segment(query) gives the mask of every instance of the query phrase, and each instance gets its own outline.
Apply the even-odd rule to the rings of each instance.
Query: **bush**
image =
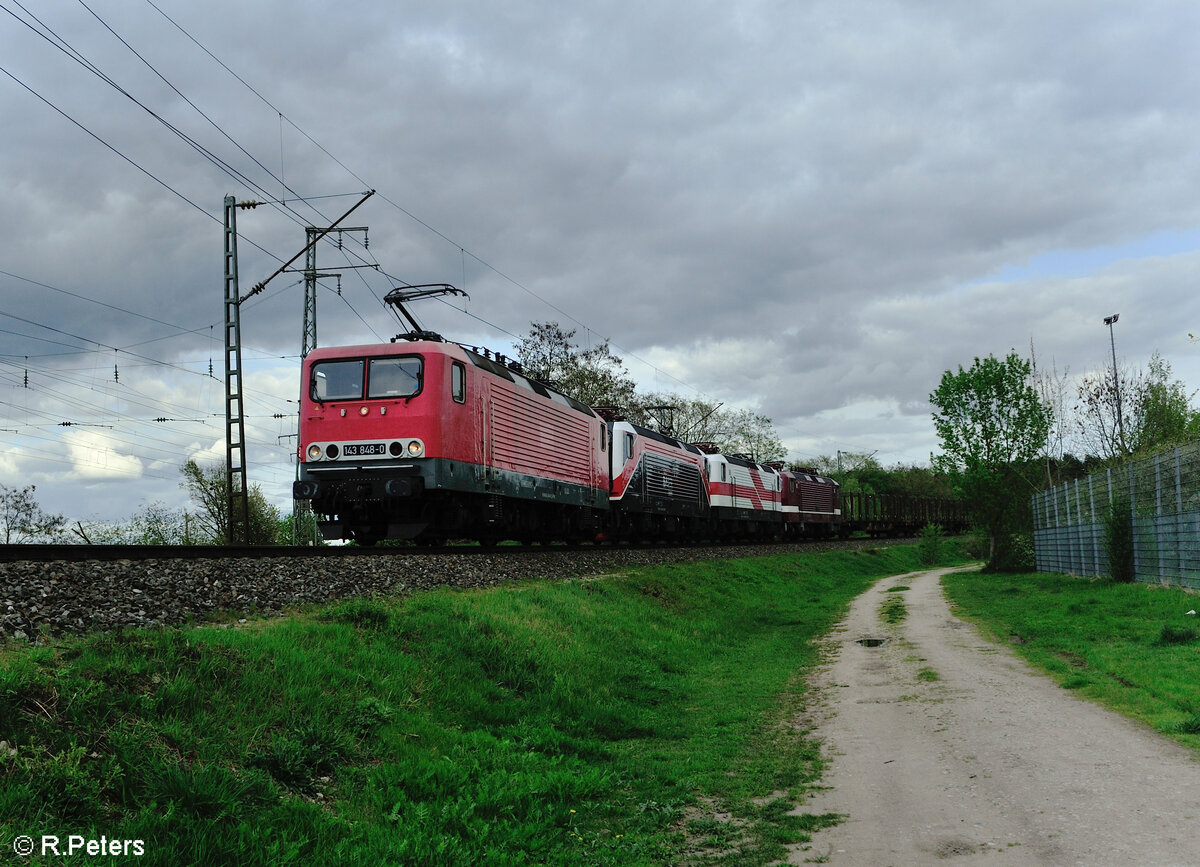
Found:
[[[994,572],[1026,573],[1036,571],[1036,556],[1032,538],[1027,534],[1014,533],[997,540],[994,554],[985,571]]]
[[[964,554],[968,557],[977,560],[981,560],[986,558],[988,547],[986,535],[977,528],[973,528],[971,532],[963,539],[962,545]]]
[[[1200,712],[1193,712],[1175,726],[1175,730],[1180,733],[1193,734],[1200,734]]]
[[[919,532],[918,553],[920,562],[927,566],[936,566],[940,560],[944,531],[939,524],[929,523]]]
[[[1128,497],[1118,495],[1112,502],[1104,518],[1103,537],[1103,545],[1109,562],[1109,579],[1115,582],[1127,583],[1135,581],[1133,528],[1132,511]]]
[[[1179,627],[1167,624],[1162,627],[1160,635],[1155,644],[1159,646],[1164,646],[1184,644],[1190,643],[1196,640],[1198,636],[1196,628],[1190,627]]]

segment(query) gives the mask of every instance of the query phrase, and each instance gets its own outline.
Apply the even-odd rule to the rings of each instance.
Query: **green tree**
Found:
[[[527,335],[518,339],[515,348],[520,363],[528,375],[552,385],[564,393],[590,406],[609,406],[627,409],[634,404],[635,383],[629,376],[621,358],[612,352],[607,339],[583,350],[574,343],[575,330],[564,331],[557,322],[533,322]]]
[[[1013,553],[1013,535],[1029,525],[1028,495],[1034,488],[1035,460],[1043,453],[1051,427],[1052,415],[1031,383],[1031,363],[1012,352],[1002,361],[990,355],[985,359],[975,358],[972,368],[946,372],[930,399],[935,409],[933,421],[944,452],[934,458],[934,465],[949,476],[973,510],[977,522],[989,538],[989,567],[1004,569]]]
[[[0,484],[0,530],[3,530],[4,544],[17,544],[44,540],[53,541],[59,537],[65,523],[65,516],[45,512],[37,502],[35,497],[36,485],[29,485],[23,488],[13,488]]]
[[[843,492],[888,495],[935,499],[954,499],[959,494],[945,473],[931,467],[897,463],[889,467],[882,466],[872,453],[842,452],[835,457],[825,455],[809,460],[806,465],[816,469],[820,474],[838,480]]]
[[[1135,398],[1136,415],[1133,419],[1133,451],[1140,453],[1148,453],[1179,445],[1200,435],[1200,414],[1192,410],[1188,391],[1181,381],[1171,381],[1171,365],[1156,351],[1149,362],[1147,373]]]
[[[326,545],[319,528],[316,517],[310,508],[302,508],[299,512],[282,516],[277,524],[276,533],[276,538],[279,544],[296,545],[313,545],[322,546]]]
[[[190,516],[196,525],[192,537],[198,541],[214,544],[227,544],[228,506],[226,491],[226,468],[219,463],[202,468],[195,460],[189,459],[181,468],[184,478],[184,486],[199,510]],[[276,535],[280,519],[279,510],[268,502],[259,485],[253,483],[248,490],[248,543],[255,545],[271,545],[277,543]]]
[[[876,480],[886,472],[874,456],[874,452],[852,452],[839,450],[835,456],[823,455],[804,462],[804,465],[817,470],[819,474],[837,480],[843,493],[879,493],[875,487]]]

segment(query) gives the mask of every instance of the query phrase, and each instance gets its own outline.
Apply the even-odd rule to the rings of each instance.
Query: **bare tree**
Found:
[[[769,417],[749,410],[736,410],[724,409],[721,404],[701,399],[691,399],[672,393],[657,392],[637,395],[637,403],[630,409],[629,418],[635,423],[657,429],[690,443],[704,442],[713,443],[721,452],[749,454],[760,462],[783,460],[787,453]]]
[[[1052,357],[1050,369],[1046,370],[1038,366],[1034,344],[1031,337],[1030,350],[1031,377],[1040,399],[1049,412],[1051,425],[1043,457],[1047,484],[1052,486],[1058,482],[1053,471],[1062,461],[1072,426],[1068,418],[1067,401],[1072,386],[1068,368],[1064,367],[1062,373],[1058,371],[1056,362]]]
[[[1094,370],[1085,374],[1078,383],[1075,410],[1076,428],[1085,452],[1109,460],[1123,458],[1132,453],[1130,439],[1128,435],[1129,425],[1124,424],[1123,420],[1133,421],[1136,416],[1136,402],[1144,384],[1144,375],[1139,371],[1134,371],[1123,365],[1119,365],[1115,377],[1111,369]]]
[[[62,533],[65,522],[65,516],[46,513],[35,500],[36,486],[30,485],[23,488],[13,488],[0,484],[0,527],[3,531],[5,544],[17,544],[41,540],[53,541]]]

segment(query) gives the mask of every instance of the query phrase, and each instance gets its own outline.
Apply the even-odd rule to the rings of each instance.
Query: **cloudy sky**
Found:
[[[223,459],[222,199],[289,200],[237,213],[242,291],[266,277],[303,247],[305,225],[328,225],[370,188],[379,191],[347,221],[370,230],[317,251],[324,278],[318,300],[318,344],[376,342],[401,330],[379,299],[399,281],[455,283],[471,299],[427,302],[416,312],[447,338],[504,349],[535,320],[558,320],[585,344],[608,338],[642,388],[694,394],[770,415],[795,459],[872,450],[883,464],[926,462],[936,447],[927,399],[945,370],[1012,349],[1075,375],[1111,363],[1105,316],[1118,312],[1117,357],[1141,367],[1157,349],[1191,388],[1200,387],[1200,310],[1194,278],[1200,259],[1200,65],[1195,51],[1200,5],[1170,0],[715,2],[342,2],[107,0],[0,1],[0,220],[0,484],[36,484],[42,504],[73,519],[121,519],[149,501],[182,506],[178,466],[185,458]],[[284,272],[243,308],[250,477],[281,503],[290,495],[303,292],[299,274]]]

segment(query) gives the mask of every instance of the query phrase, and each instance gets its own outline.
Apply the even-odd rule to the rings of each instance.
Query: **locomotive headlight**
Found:
[[[307,450],[307,457],[309,461],[316,461],[321,459],[322,455],[322,450],[320,446],[316,444],[311,444]]]
[[[423,450],[423,444],[415,440],[409,442],[407,448],[409,455],[415,457],[420,456]]]
[[[359,411],[361,416],[366,416],[369,412],[369,408],[366,406],[362,406]]]

